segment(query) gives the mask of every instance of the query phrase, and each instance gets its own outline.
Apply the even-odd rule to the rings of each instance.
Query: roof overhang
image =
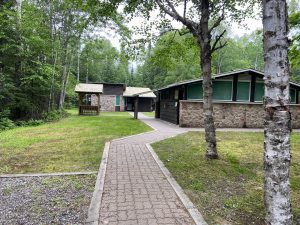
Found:
[[[75,90],[76,93],[86,93],[95,94],[99,94],[103,93],[103,84],[90,84],[84,83],[80,83],[76,85]]]
[[[127,87],[123,94],[124,97],[134,97],[138,96],[144,98],[156,98],[156,96],[151,89],[147,88],[135,87]]]

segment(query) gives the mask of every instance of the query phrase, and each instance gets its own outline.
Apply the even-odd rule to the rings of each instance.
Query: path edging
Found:
[[[164,165],[149,143],[147,143],[146,146],[149,151],[163,173],[172,187],[175,192],[185,207],[192,218],[196,224],[197,225],[207,225],[202,215],[190,200],[183,190],[174,178],[169,171]]]
[[[106,174],[106,170],[108,159],[108,155],[110,144],[110,142],[106,142],[102,156],[101,163],[100,165],[94,190],[90,205],[88,210],[88,214],[85,225],[86,224],[91,225],[98,225],[99,221],[100,213],[99,214],[101,204],[104,187],[105,176]]]
[[[51,173],[41,173],[23,174],[8,174],[0,175],[0,178],[11,178],[28,177],[38,177],[55,176],[65,176],[80,175],[84,175],[97,174],[98,172],[94,171],[96,172],[69,172]]]

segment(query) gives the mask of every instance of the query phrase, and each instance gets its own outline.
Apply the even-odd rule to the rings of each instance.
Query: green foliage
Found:
[[[58,110],[49,112],[43,114],[44,120],[48,122],[57,121],[63,118],[65,118],[69,116],[68,112],[64,110]]]
[[[159,39],[154,47],[149,49],[145,54],[145,59],[142,65],[138,67],[136,74],[137,77],[141,77],[144,85],[153,88],[157,88],[176,82],[198,78],[202,76],[199,65],[199,49],[194,37],[189,34],[182,36],[177,32],[168,32]],[[263,52],[261,32],[257,31],[250,34],[237,38],[226,37],[228,45],[214,53],[212,60],[212,69],[214,73],[222,73],[240,69],[245,69],[252,68],[260,71],[264,70]]]
[[[259,71],[264,71],[263,47],[262,38],[262,34],[260,30],[250,33],[246,34],[241,37],[237,38],[227,38],[227,46],[219,50],[214,54],[213,59],[213,70],[217,73],[222,73],[239,69],[245,69],[250,68],[255,69]]]
[[[84,43],[84,47],[80,54],[80,81],[83,82],[89,81],[90,82],[97,82],[124,83],[128,83],[129,72],[128,69],[128,61],[124,52],[118,52],[118,50],[112,46],[109,40],[105,39],[96,39],[94,40],[90,40]]]
[[[0,119],[0,131],[11,129],[15,127],[15,125],[13,121],[7,118],[4,118]]]
[[[65,1],[55,0],[51,1],[23,0],[21,5],[17,5],[15,1],[5,1],[0,5],[0,118],[8,118],[15,121],[41,120],[45,112],[63,108],[65,100],[68,107],[74,106],[76,102],[74,88],[76,84],[77,66],[75,58],[76,52],[80,52],[82,40],[90,39],[87,35],[91,30],[103,27],[113,28],[123,36],[129,35],[122,23],[123,19],[116,11],[118,5],[108,2],[99,2],[94,0],[82,1]],[[105,42],[104,46],[89,43],[85,46],[92,48],[99,46],[105,50],[104,54],[113,56],[107,65],[115,68],[107,70],[106,77],[117,75],[116,81],[123,76],[115,66],[120,60],[115,60],[119,55],[116,49],[112,48],[109,42],[101,39],[96,43]],[[96,76],[98,70],[104,70],[105,68],[94,67],[89,61],[90,70],[94,69],[92,76]],[[1,115],[3,111],[8,112],[5,117]],[[99,59],[95,56],[95,61]]]
[[[289,19],[289,23],[291,31],[292,37],[292,44],[290,47],[289,56],[291,67],[291,79],[297,82],[300,82],[300,13],[299,8],[297,12],[297,8],[295,5],[292,13],[290,14]]]

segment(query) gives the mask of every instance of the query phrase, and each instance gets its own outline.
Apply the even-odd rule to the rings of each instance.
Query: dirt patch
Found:
[[[87,213],[94,187],[96,178],[96,175],[78,175],[74,176],[68,176],[36,177],[8,178],[0,178],[0,224],[83,224],[87,216]]]

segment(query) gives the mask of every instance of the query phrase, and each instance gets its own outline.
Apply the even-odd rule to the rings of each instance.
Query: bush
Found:
[[[69,116],[69,115],[66,111],[62,110],[56,110],[58,111],[53,111],[46,113],[43,115],[43,119],[37,120],[33,120],[33,119],[26,121],[23,120],[17,121],[15,123],[11,120],[7,118],[0,118],[0,131],[11,129],[15,127],[16,126],[37,126],[43,124],[47,122],[57,121],[61,119]]]
[[[65,118],[69,116],[69,115],[66,111],[62,110],[55,110],[57,111],[52,111],[44,114],[43,117],[45,121],[49,122],[53,121],[57,121],[63,118]]]
[[[2,118],[0,121],[0,131],[11,129],[14,127],[15,127],[15,125],[13,121],[7,118]]]
[[[31,120],[33,119],[26,121],[17,121],[14,123],[18,126],[37,126],[45,123],[45,121],[43,120]]]

